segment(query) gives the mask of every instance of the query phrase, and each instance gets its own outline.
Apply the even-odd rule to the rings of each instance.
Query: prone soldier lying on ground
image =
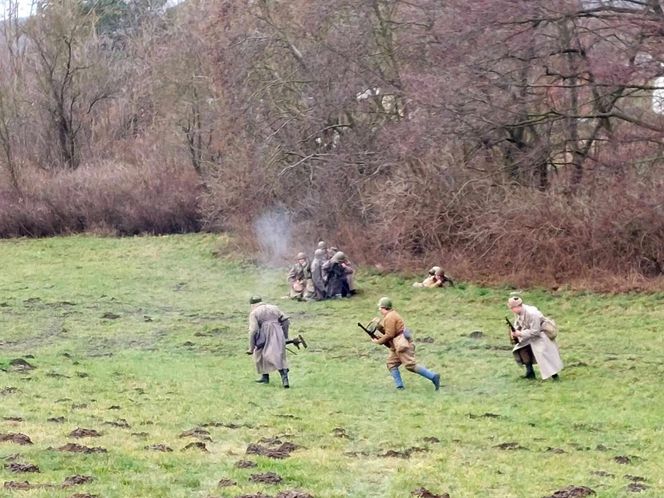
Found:
[[[450,277],[445,274],[442,268],[438,266],[434,266],[429,270],[428,275],[422,282],[417,282],[413,284],[413,287],[422,288],[428,288],[443,287],[447,285],[454,286],[454,282]]]

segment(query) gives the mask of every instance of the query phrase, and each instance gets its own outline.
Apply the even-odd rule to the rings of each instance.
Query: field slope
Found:
[[[664,295],[618,295],[527,293],[525,299],[556,319],[562,329],[559,341],[566,366],[559,382],[525,381],[512,359],[503,322],[507,290],[468,286],[432,291],[411,288],[411,279],[379,275],[362,268],[357,278],[361,294],[351,299],[317,303],[285,301],[285,270],[259,267],[232,255],[227,243],[209,234],[118,239],[83,237],[0,241],[3,266],[0,287],[0,497],[62,497],[96,495],[102,498],[279,496],[286,497],[398,497],[444,495],[454,497],[545,497],[571,486],[592,488],[598,497],[664,497],[664,398],[662,394]],[[311,348],[290,356],[292,390],[282,390],[275,377],[269,386],[255,385],[252,360],[245,355],[248,297],[257,292],[292,316],[292,332],[304,334]],[[377,299],[388,294],[415,333],[419,360],[442,374],[443,386],[437,394],[426,380],[405,371],[406,391],[396,392],[384,366],[385,350],[370,343],[355,324],[375,316]]]

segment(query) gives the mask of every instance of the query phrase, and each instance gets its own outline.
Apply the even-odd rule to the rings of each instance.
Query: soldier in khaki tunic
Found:
[[[552,378],[558,381],[558,374],[563,367],[557,344],[549,338],[541,327],[546,317],[534,306],[524,304],[520,296],[511,296],[508,300],[508,306],[515,315],[515,321],[514,326],[517,331],[511,332],[512,338],[518,341],[512,350],[516,362],[525,366],[526,372],[524,378],[529,379],[535,379],[535,373],[533,369],[533,364],[539,364],[542,379]]]
[[[436,392],[440,387],[440,375],[416,363],[415,354],[415,348],[409,331],[405,327],[404,321],[398,313],[393,309],[391,300],[383,296],[379,301],[378,306],[382,317],[378,322],[376,328],[384,334],[379,338],[372,339],[375,344],[388,344],[390,351],[387,360],[387,367],[394,380],[396,388],[400,390],[405,388],[398,368],[403,364],[407,370],[418,374],[430,380],[434,385]]]
[[[412,287],[423,288],[428,288],[443,287],[446,285],[454,286],[454,283],[452,279],[446,275],[442,268],[438,266],[434,266],[429,270],[428,275],[422,282],[415,282]]]
[[[291,267],[287,278],[290,285],[289,297],[293,299],[302,300],[308,300],[313,299],[315,292],[314,284],[312,279],[310,263],[305,253],[301,252],[297,254],[297,262]]]
[[[269,374],[274,371],[279,371],[284,388],[289,388],[288,367],[286,356],[286,342],[288,338],[289,320],[276,306],[261,302],[262,298],[258,296],[250,297],[251,311],[249,317],[249,348],[246,354],[253,355],[257,371],[262,377],[255,382],[269,384]]]

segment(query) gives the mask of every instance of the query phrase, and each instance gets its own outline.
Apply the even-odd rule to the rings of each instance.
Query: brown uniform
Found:
[[[386,344],[390,347],[390,352],[387,359],[387,369],[398,367],[403,364],[408,371],[415,371],[416,364],[415,355],[415,348],[413,342],[405,337],[404,333],[405,325],[403,320],[399,314],[394,310],[390,310],[379,322],[379,328],[384,334],[378,341],[379,344]]]

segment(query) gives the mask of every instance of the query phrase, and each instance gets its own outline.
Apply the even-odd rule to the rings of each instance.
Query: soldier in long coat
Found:
[[[513,296],[508,299],[508,306],[515,315],[515,321],[514,326],[517,331],[510,333],[518,342],[513,349],[514,358],[517,363],[525,366],[526,370],[525,378],[534,379],[535,375],[532,364],[539,364],[541,376],[543,380],[551,377],[557,381],[558,373],[562,370],[563,365],[557,344],[548,337],[541,328],[544,315],[534,306],[524,304],[521,298],[517,296]]]
[[[326,298],[326,281],[322,267],[325,262],[325,258],[326,252],[320,248],[315,251],[313,259],[311,263],[311,276],[314,287],[314,294],[313,298],[317,300],[321,300]]]
[[[398,368],[402,365],[408,370],[424,377],[433,383],[436,391],[440,389],[440,375],[417,363],[415,357],[415,347],[411,336],[402,318],[393,308],[391,300],[386,297],[379,299],[378,306],[382,317],[377,324],[377,329],[383,333],[380,338],[371,339],[374,343],[388,345],[390,351],[387,360],[387,367],[394,380],[397,389],[401,390],[405,388]]]
[[[269,374],[274,371],[279,371],[284,388],[289,388],[288,369],[286,354],[286,342],[288,338],[289,320],[276,306],[264,303],[260,296],[254,296],[250,299],[251,311],[249,315],[249,348],[247,353],[252,355],[258,372],[262,377],[255,382],[269,384]]]

